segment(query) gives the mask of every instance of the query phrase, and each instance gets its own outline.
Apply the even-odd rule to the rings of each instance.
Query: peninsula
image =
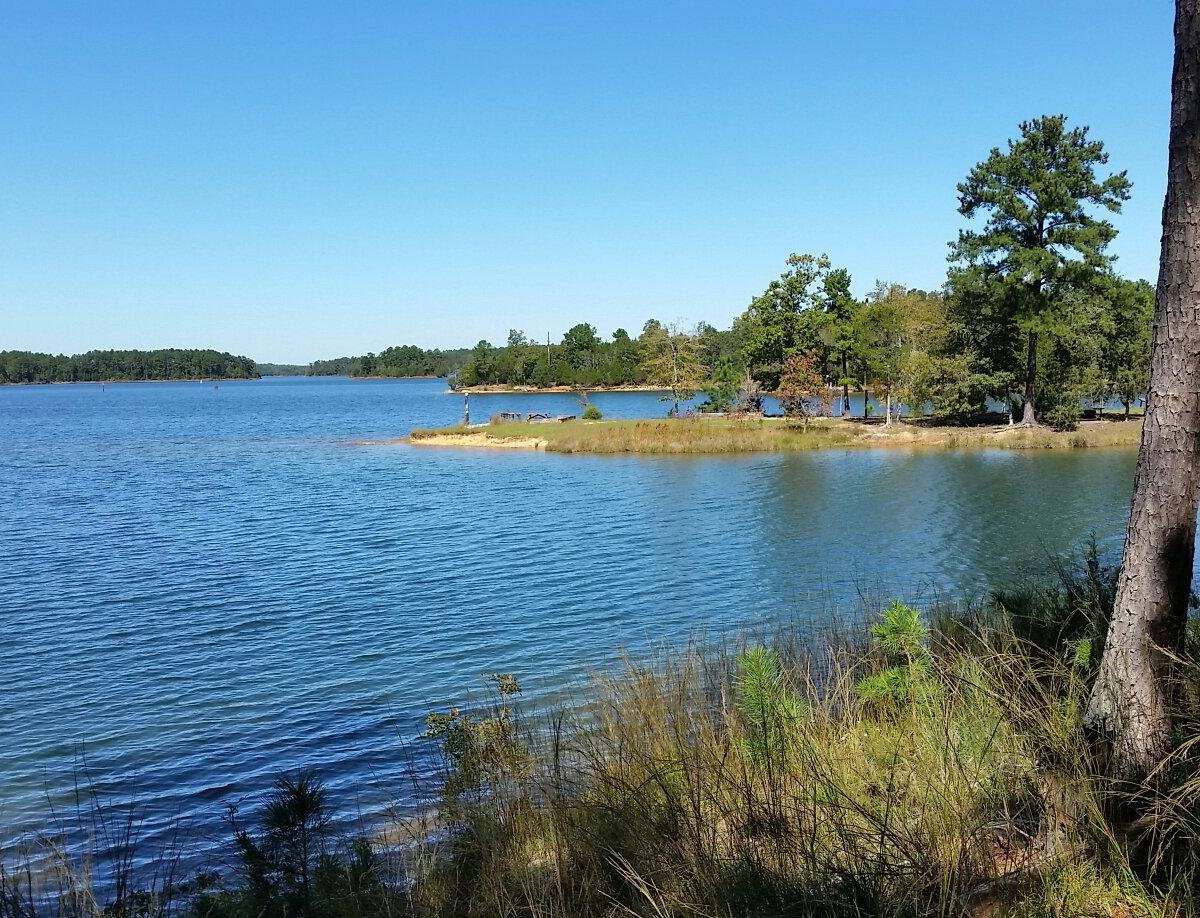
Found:
[[[1082,422],[1074,432],[1016,425],[941,426],[917,421],[897,421],[890,425],[824,418],[812,419],[806,423],[791,418],[755,418],[749,419],[699,416],[675,419],[580,421],[539,423],[513,422],[414,430],[405,441],[424,446],[533,449],[562,453],[621,454],[724,454],[870,448],[913,449],[1071,449],[1082,448],[1135,449],[1140,441],[1141,420]]]

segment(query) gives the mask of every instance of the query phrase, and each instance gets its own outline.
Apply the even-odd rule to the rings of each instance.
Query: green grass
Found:
[[[458,788],[444,809],[454,827],[412,890],[418,913],[431,915],[726,916],[843,915],[1170,915],[1191,913],[1197,827],[1178,785],[1153,832],[1117,832],[1108,820],[1129,794],[1104,779],[1083,734],[1081,719],[1090,671],[1076,649],[1101,621],[1085,616],[1054,647],[1033,647],[1024,640],[1025,626],[995,605],[986,616],[949,616],[927,631],[895,606],[872,640],[844,636],[813,645],[778,634],[773,646],[686,653],[596,680],[590,703],[555,719],[547,732],[522,734],[505,702],[504,727],[491,717],[478,722],[488,740],[471,766],[476,794]],[[873,678],[897,669],[901,674],[887,693],[867,690]],[[498,728],[504,730],[503,756],[491,756]],[[1066,602],[1089,602],[1098,596],[1083,589]]]
[[[897,423],[886,429],[883,425],[816,418],[808,424],[782,419],[697,418],[531,424],[525,423],[500,423],[474,428],[456,427],[414,430],[410,436],[415,443],[489,446],[520,445],[564,453],[625,454],[711,454],[814,450],[836,448],[957,449],[992,448],[1015,449],[1136,448],[1140,437],[1140,421],[1086,423],[1074,432],[1058,432],[1048,428],[966,427],[935,426],[925,423]]]

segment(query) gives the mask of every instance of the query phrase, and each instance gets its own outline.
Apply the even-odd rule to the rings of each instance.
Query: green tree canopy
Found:
[[[950,249],[956,271],[977,275],[973,283],[999,282],[1006,288],[999,300],[1024,333],[1026,354],[1024,374],[1024,423],[1035,423],[1038,337],[1051,320],[1050,313],[1068,289],[1086,286],[1109,269],[1112,259],[1105,251],[1117,232],[1110,222],[1092,214],[1097,209],[1115,213],[1129,196],[1130,183],[1124,171],[1097,178],[1096,169],[1109,161],[1101,141],[1089,140],[1087,127],[1068,128],[1065,115],[1049,115],[1020,124],[1021,137],[1008,143],[1007,151],[994,147],[987,159],[975,166],[958,188],[960,213],[969,219],[985,216],[983,226],[963,229]]]
[[[769,391],[775,391],[778,387],[784,361],[787,357],[812,351],[818,343],[823,313],[815,308],[825,303],[825,279],[832,266],[827,255],[793,254],[787,258],[787,270],[769,284],[765,291],[754,299],[735,323],[734,330],[742,339],[744,356],[753,378]]]

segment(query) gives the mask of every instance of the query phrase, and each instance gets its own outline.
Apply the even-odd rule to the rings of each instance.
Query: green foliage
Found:
[[[700,406],[700,410],[706,412],[727,412],[735,406],[743,378],[736,368],[732,359],[727,355],[720,355],[716,359],[709,378],[702,390],[707,397],[707,401]]]
[[[1104,303],[1106,318],[1100,361],[1103,383],[1102,398],[1117,398],[1123,405],[1127,416],[1134,400],[1148,392],[1153,319],[1155,306],[1155,291],[1147,281],[1131,281],[1112,276],[1099,288],[1098,295]]]
[[[864,677],[857,684],[859,695],[864,701],[877,703],[884,702],[897,704],[915,700],[927,700],[932,689],[929,679],[930,654],[928,650],[929,632],[918,610],[898,601],[892,601],[882,612],[880,621],[871,626],[870,633],[874,643],[883,656],[886,665],[882,670]]]
[[[927,646],[929,631],[922,621],[919,610],[898,601],[893,601],[882,611],[881,620],[870,627],[870,634],[884,654],[893,662],[927,661],[928,655]]]
[[[455,812],[466,801],[502,791],[526,775],[529,764],[529,752],[518,735],[512,709],[507,701],[522,692],[518,681],[511,674],[494,674],[488,677],[501,701],[491,711],[481,715],[454,708],[445,713],[433,712],[427,715],[422,738],[438,743],[447,766],[447,773],[441,790],[444,806],[448,812]]]
[[[386,348],[378,354],[372,353],[355,357],[345,357],[314,361],[307,368],[307,375],[323,376],[334,375],[400,377],[446,377],[463,365],[472,352],[468,349],[446,350],[428,350],[412,345],[405,345]]]
[[[1015,635],[1035,652],[1072,660],[1074,665],[1084,665],[1090,669],[1091,663],[1099,660],[1115,600],[1119,565],[1104,562],[1094,537],[1087,543],[1081,563],[1055,562],[1050,584],[1036,582],[1030,585],[997,588],[992,594],[992,601],[1004,614]]]
[[[597,362],[601,344],[594,327],[587,323],[579,323],[566,332],[562,341],[562,350],[568,362],[576,369],[594,368]]]
[[[1036,294],[1049,285],[1087,281],[1112,262],[1105,250],[1117,233],[1108,221],[1094,217],[1087,208],[1095,206],[1116,214],[1129,196],[1130,183],[1124,171],[1099,179],[1095,170],[1109,161],[1102,142],[1089,140],[1087,127],[1068,129],[1065,116],[1056,114],[1021,123],[1019,140],[1009,141],[1007,152],[994,147],[987,159],[976,166],[959,186],[960,212],[969,219],[981,212],[988,214],[983,228],[961,230],[951,253],[954,260],[984,268]],[[1020,301],[1028,316],[1035,317],[1047,304],[1036,297]]]
[[[594,703],[555,732],[538,771],[548,776],[535,805],[523,808],[487,801],[464,816],[456,844],[442,867],[416,883],[413,897],[433,914],[622,915],[1190,915],[1197,881],[1188,832],[1177,859],[1161,862],[1161,833],[1187,825],[1192,818],[1166,800],[1152,834],[1113,833],[1106,821],[1107,807],[1128,798],[1095,769],[1079,717],[1086,686],[1059,662],[1025,654],[1002,620],[955,640],[937,624],[927,641],[913,612],[893,609],[876,628],[874,655],[921,665],[921,676],[888,675],[882,703],[864,703],[855,688],[863,659],[854,638],[787,655],[757,647],[735,657],[725,683],[725,656],[696,651],[651,668],[631,664],[627,673],[599,682]],[[778,716],[774,698],[795,697],[796,716]],[[775,734],[783,741],[755,744],[754,737]]]
[[[603,417],[601,410],[594,405],[590,404],[583,410],[582,417],[583,420],[596,421],[601,420]]]
[[[165,349],[148,351],[94,351],[72,356],[42,354],[22,351],[0,351],[0,384],[102,381],[111,380],[134,381],[178,379],[218,379],[233,378],[258,379],[260,374],[253,360],[213,350]]]
[[[696,336],[685,332],[675,325],[666,328],[656,321],[649,320],[637,342],[641,358],[640,365],[643,377],[648,384],[664,387],[669,394],[664,399],[673,403],[671,415],[678,415],[679,403],[693,397],[708,374],[702,362],[699,344]]]
[[[785,358],[823,346],[821,332],[826,322],[826,314],[823,309],[826,277],[832,268],[827,255],[791,254],[787,260],[787,270],[776,280],[770,282],[764,293],[754,299],[746,310],[735,322],[735,331],[743,342],[744,357],[754,379],[767,391],[774,391],[778,388]]]
[[[278,776],[255,829],[235,828],[239,883],[228,889],[202,889],[192,904],[193,913],[204,918],[249,918],[253,916],[326,916],[332,918],[384,913],[400,899],[385,881],[370,843],[364,836],[342,842],[333,830],[331,809],[324,784],[313,771],[305,770]]]
[[[1129,197],[1130,184],[1124,171],[1098,179],[1096,169],[1109,161],[1102,142],[1089,140],[1087,127],[1067,128],[1065,115],[1040,117],[1020,124],[1021,136],[1004,151],[994,147],[987,159],[975,166],[958,188],[961,214],[970,220],[983,213],[987,217],[982,227],[961,230],[949,256],[973,287],[992,290],[990,299],[999,306],[999,335],[992,335],[988,348],[974,353],[989,364],[984,375],[1013,370],[1023,339],[1036,350],[1039,336],[1048,325],[1061,327],[1061,309],[1068,291],[1086,290],[1108,274],[1112,260],[1105,250],[1117,233],[1110,222],[1092,215],[1093,208],[1115,213]],[[1026,365],[1026,385],[1036,387],[1035,366]],[[1058,424],[1072,423],[1061,407],[1054,417]]]
[[[742,746],[745,755],[758,766],[779,765],[787,759],[791,732],[803,715],[803,704],[787,685],[780,657],[774,649],[761,646],[747,649],[737,659],[734,687],[736,703],[743,729]]]

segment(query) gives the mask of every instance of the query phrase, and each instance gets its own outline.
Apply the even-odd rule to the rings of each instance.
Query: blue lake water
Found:
[[[77,765],[106,794],[137,799],[152,831],[180,817],[200,830],[220,824],[226,805],[262,790],[280,768],[317,767],[342,807],[371,809],[386,801],[405,802],[409,744],[425,711],[461,701],[487,671],[516,672],[536,698],[576,683],[619,654],[770,623],[829,614],[830,606],[857,607],[859,592],[920,600],[939,592],[970,592],[1044,568],[1048,554],[1072,551],[1094,532],[1106,548],[1119,547],[1132,481],[1134,453],[1075,451],[1057,453],[845,451],[724,458],[589,457],[355,443],[459,420],[463,404],[438,380],[284,379],[253,382],[80,385],[0,388],[0,827],[35,825],[68,799]],[[490,395],[471,397],[476,420],[501,410],[577,413],[572,396]],[[607,416],[661,416],[666,408],[652,393],[593,395]]]

